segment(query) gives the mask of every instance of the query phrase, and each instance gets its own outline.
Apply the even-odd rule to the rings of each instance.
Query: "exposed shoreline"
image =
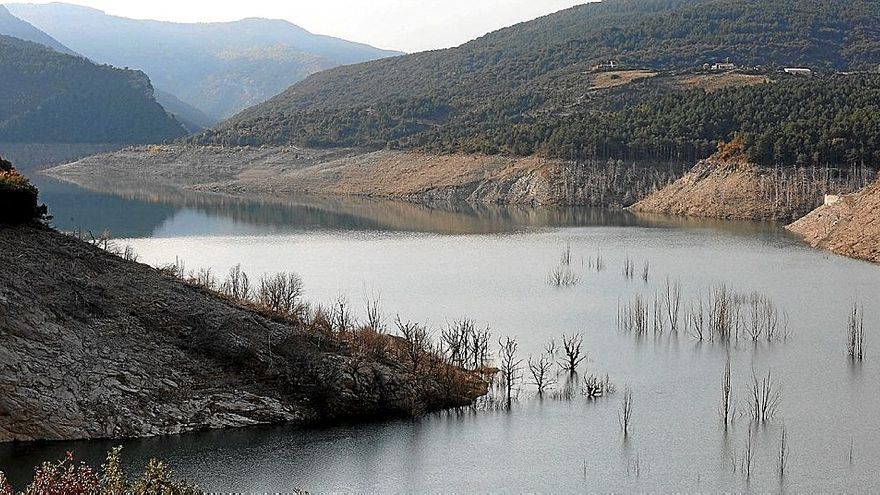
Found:
[[[805,169],[764,169],[741,158],[734,143],[718,154],[691,167],[609,164],[581,164],[546,158],[454,154],[440,155],[411,151],[369,151],[347,148],[318,150],[289,147],[238,148],[215,146],[170,145],[129,148],[91,157],[47,170],[43,174],[95,190],[112,191],[113,184],[128,183],[248,197],[288,198],[297,196],[366,198],[398,201],[432,206],[458,203],[533,206],[593,206],[616,209],[626,208],[634,212],[688,217],[785,222],[796,221],[822,204],[823,195],[852,192],[862,185],[824,175]],[[821,247],[823,243],[807,239],[812,245]]]
[[[0,442],[18,441],[148,437],[205,430],[280,423],[309,425],[418,415],[431,411],[467,405],[486,392],[486,383],[473,372],[451,370],[442,377],[415,371],[394,354],[362,355],[353,344],[318,336],[304,326],[221,297],[201,287],[183,283],[154,268],[127,260],[43,226],[0,226],[0,327]],[[445,381],[456,378],[454,389]]]
[[[837,254],[874,263],[880,263],[880,180],[858,192],[841,197],[836,201],[822,206],[787,227],[792,232],[798,235],[814,247],[822,248]]]
[[[648,167],[641,171],[623,164],[580,164],[538,157],[518,157],[456,154],[438,155],[411,151],[338,149],[316,150],[291,147],[239,148],[208,146],[171,145],[131,148],[91,157],[43,171],[47,175],[90,188],[101,188],[102,183],[129,182],[239,195],[324,195],[381,198],[428,204],[458,202],[513,205],[583,206],[624,207],[636,201],[658,183],[670,182],[684,171],[684,167]]]

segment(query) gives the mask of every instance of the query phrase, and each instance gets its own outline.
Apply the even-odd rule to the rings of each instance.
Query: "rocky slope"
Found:
[[[0,365],[0,441],[15,441],[137,437],[280,422],[309,423],[408,415],[469,403],[485,391],[485,384],[474,376],[454,369],[451,376],[464,386],[452,388],[436,376],[413,373],[396,358],[363,356],[341,341],[322,339],[300,325],[255,311],[174,279],[151,267],[124,260],[91,245],[38,225],[0,226]]]
[[[734,152],[723,150],[710,158],[699,162],[693,169],[671,185],[656,191],[630,207],[631,211],[685,216],[748,220],[791,220],[802,216],[818,206],[826,194],[851,187],[848,182],[831,173],[810,169],[766,169],[749,162]]]
[[[577,164],[537,157],[515,157],[458,154],[442,155],[388,150],[368,152],[347,148],[316,150],[291,147],[234,148],[230,147],[173,145],[133,148],[91,157],[46,171],[49,175],[93,189],[104,190],[106,185],[123,183],[159,186],[173,186],[222,193],[257,195],[294,196],[304,194],[348,196],[365,196],[423,203],[463,201],[473,203],[614,206],[624,206],[632,203],[657,184],[664,185],[680,175],[680,171],[667,167],[655,168],[614,163]]]
[[[820,247],[845,256],[880,263],[880,180],[859,192],[845,196],[835,203],[824,205],[787,227],[791,231],[801,236],[814,247]]]

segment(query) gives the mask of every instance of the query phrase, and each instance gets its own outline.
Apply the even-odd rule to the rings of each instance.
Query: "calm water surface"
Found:
[[[880,313],[872,303],[880,297],[880,268],[809,249],[774,225],[637,218],[627,214],[581,209],[428,208],[394,203],[337,200],[257,201],[175,192],[121,190],[117,194],[95,193],[41,179],[43,195],[59,229],[100,232],[107,228],[137,250],[143,263],[162,264],[181,258],[189,268],[209,267],[221,274],[239,262],[250,275],[294,270],[303,276],[309,300],[328,303],[341,295],[359,307],[366,293],[380,293],[386,314],[422,321],[437,331],[454,318],[468,317],[492,328],[493,336],[516,336],[523,358],[538,353],[550,339],[580,331],[590,358],[583,372],[608,373],[619,392],[601,400],[539,398],[525,385],[511,410],[440,414],[417,420],[311,430],[280,427],[218,432],[124,442],[129,463],[141,466],[151,454],[167,459],[178,475],[211,490],[276,492],[299,487],[312,492],[598,492],[619,491],[880,492],[880,335]],[[640,294],[651,300],[668,278],[681,281],[686,305],[717,285],[767,294],[787,315],[791,338],[779,343],[700,344],[688,336],[639,339],[617,330],[618,303]],[[115,441],[0,446],[0,463],[19,481],[36,462],[73,450],[82,458],[97,462]],[[774,421],[753,426],[745,413],[752,375],[770,370],[781,387],[781,405]],[[867,331],[867,360],[855,365],[846,357],[845,328],[852,302],[864,301]],[[735,404],[742,415],[726,430],[719,419],[721,376],[727,355],[732,361]],[[581,280],[577,286],[560,290],[545,283],[567,245],[572,247],[572,267]],[[633,387],[634,411],[632,433],[624,439],[617,419],[624,386]],[[652,267],[649,283],[622,277],[624,258]],[[779,477],[776,457],[783,424],[788,432],[791,454],[784,478]],[[750,478],[735,468],[742,460],[750,429],[756,453]],[[608,269],[596,273],[587,261],[601,251]]]

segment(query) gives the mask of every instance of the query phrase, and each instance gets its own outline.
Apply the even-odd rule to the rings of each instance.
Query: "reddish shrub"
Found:
[[[56,463],[46,462],[36,470],[33,480],[29,486],[25,489],[25,493],[29,495],[88,495],[100,493],[100,482],[98,476],[90,467],[83,463],[75,463],[72,452],[67,452],[65,458]]]

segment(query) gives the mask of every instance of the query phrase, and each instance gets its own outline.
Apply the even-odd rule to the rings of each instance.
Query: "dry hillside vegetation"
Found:
[[[646,70],[634,70],[632,71],[616,71],[599,73],[595,78],[591,89],[602,89],[625,85],[640,79],[655,77],[658,73]]]
[[[771,81],[767,76],[747,74],[732,72],[718,74],[698,74],[678,77],[676,80],[677,84],[684,89],[693,89],[697,88],[702,89],[707,92],[711,92],[728,87],[739,87],[763,84]]]

